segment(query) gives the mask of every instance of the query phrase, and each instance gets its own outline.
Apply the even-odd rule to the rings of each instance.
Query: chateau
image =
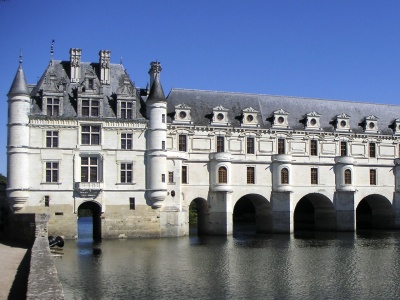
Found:
[[[100,50],[97,63],[81,62],[81,49],[71,48],[69,61],[51,60],[37,84],[27,84],[21,61],[8,95],[8,175],[7,198],[14,213],[46,213],[50,215],[49,234],[73,238],[77,236],[77,218],[79,209],[91,209],[93,216],[94,237],[99,238],[161,237],[189,235],[189,207],[193,201],[198,209],[198,234],[230,235],[237,219],[254,219],[257,232],[290,233],[298,229],[341,231],[354,231],[361,228],[400,228],[400,106],[292,97],[181,89],[172,89],[166,97],[161,85],[161,64],[153,61],[149,69],[150,81],[148,88],[136,88],[122,65],[110,63],[110,51]]]

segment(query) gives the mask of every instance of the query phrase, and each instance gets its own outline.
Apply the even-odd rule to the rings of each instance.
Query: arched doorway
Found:
[[[336,231],[336,212],[332,202],[325,196],[321,194],[317,193],[311,193],[301,198],[297,204],[294,213],[294,231]]]
[[[207,223],[208,213],[208,204],[206,200],[202,198],[196,198],[190,203],[189,208],[189,226],[190,234],[204,235],[207,234],[207,227],[208,221]]]
[[[233,228],[235,232],[243,230],[248,231],[252,231],[258,233],[272,233],[273,229],[272,209],[270,203],[267,199],[260,195],[256,194],[249,194],[240,198],[236,203],[234,207],[233,214]]]
[[[78,239],[79,237],[80,229],[84,226],[90,226],[92,223],[92,232],[91,230],[93,241],[97,241],[101,240],[101,217],[100,219],[101,213],[101,206],[97,203],[92,201],[88,201],[82,203],[78,208]],[[86,225],[83,223],[87,223]]]
[[[356,212],[356,229],[394,229],[395,220],[395,216],[394,211],[392,205],[389,200],[385,197],[377,194],[373,194],[366,197],[361,200],[357,207]]]

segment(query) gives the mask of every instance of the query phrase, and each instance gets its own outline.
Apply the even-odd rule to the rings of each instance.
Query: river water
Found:
[[[66,240],[62,258],[56,258],[56,266],[66,299],[400,299],[400,231],[367,231],[359,233],[305,233],[301,235],[259,235],[245,229],[235,232],[234,236],[222,237],[203,237],[193,236],[177,238],[118,240],[104,240],[99,244],[94,244],[90,237],[91,224],[84,218],[80,218],[78,241]],[[93,255],[93,247],[99,247],[103,252],[99,255]]]

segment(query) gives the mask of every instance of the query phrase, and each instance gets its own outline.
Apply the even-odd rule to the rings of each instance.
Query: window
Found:
[[[162,141],[162,150],[165,150],[165,141]]]
[[[347,184],[352,184],[352,180],[351,171],[350,169],[346,169],[344,173],[344,183]]]
[[[256,153],[254,151],[254,144],[255,142],[253,137],[248,137],[247,140],[247,152],[248,154],[252,154]]]
[[[85,117],[98,117],[99,115],[100,102],[97,100],[82,100],[82,116]]]
[[[347,156],[347,142],[343,141],[341,142],[340,143],[340,156]]]
[[[60,108],[60,102],[58,98],[47,98],[47,116],[59,116]]]
[[[81,182],[98,182],[98,158],[96,157],[81,157]]]
[[[83,125],[82,128],[81,143],[84,145],[100,145],[100,126]]]
[[[282,170],[281,168],[281,184],[289,184],[289,172],[287,168],[283,168]]]
[[[217,152],[224,152],[224,137],[222,136],[217,136]]]
[[[179,135],[179,146],[178,144],[179,151],[185,151],[186,153],[187,149],[187,140],[186,135]]]
[[[186,166],[182,166],[181,175],[181,180],[183,184],[187,184],[188,182],[188,167]]]
[[[376,169],[370,169],[370,185],[375,185],[377,184],[376,179],[377,179],[376,176]]]
[[[174,183],[174,172],[170,171],[169,173],[168,171],[168,183]]]
[[[165,114],[162,114],[162,123],[165,123],[166,121]]]
[[[47,194],[46,196],[44,196],[45,207],[49,207],[49,204],[50,198]]]
[[[285,154],[285,139],[278,139],[278,154]]]
[[[131,102],[127,102],[123,101],[122,103],[121,101],[121,118],[124,119],[132,119],[132,116],[133,106]]]
[[[58,131],[46,131],[46,147],[49,148],[57,148],[58,146]]]
[[[255,182],[255,168],[253,167],[247,167],[247,184],[254,184]]]
[[[130,133],[122,133],[121,136],[121,149],[127,150],[132,149],[132,134]]]
[[[369,143],[369,157],[376,157],[376,144],[374,143]]]
[[[227,183],[227,171],[226,167],[220,167],[218,170],[218,183]]]
[[[318,168],[311,168],[311,184],[318,184]]]
[[[161,174],[161,180],[164,184],[165,182],[165,174]]]
[[[123,183],[132,183],[133,168],[133,164],[131,163],[121,163],[120,178],[120,182]]]
[[[58,162],[46,162],[46,182],[49,183],[54,183],[58,182],[58,176],[59,166]]]
[[[318,147],[317,149],[318,145],[317,142],[319,141],[315,140],[311,140],[310,143],[310,155],[313,156],[317,156],[318,154]]]
[[[92,79],[88,79],[88,89],[93,89],[94,87],[94,80]]]
[[[136,198],[132,197],[130,198],[129,199],[129,204],[130,210],[135,210],[135,199]]]

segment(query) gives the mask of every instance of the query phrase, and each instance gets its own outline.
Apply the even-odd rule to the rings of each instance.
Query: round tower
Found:
[[[20,64],[9,92],[8,95],[8,122],[7,159],[7,179],[8,177],[7,191],[8,201],[15,212],[23,208],[28,198],[29,178],[29,161],[28,157],[29,137],[29,129],[28,125],[29,121],[30,103],[29,89],[26,80],[22,67],[22,61],[20,58]]]
[[[147,132],[146,149],[146,181],[147,195],[152,203],[153,208],[158,208],[162,206],[163,202],[167,195],[166,173],[166,163],[167,157],[166,148],[166,121],[167,103],[159,78],[159,74],[161,70],[161,66],[159,62],[152,62],[149,73],[150,77],[151,86],[149,95],[146,101],[146,111],[147,119],[149,120]]]

